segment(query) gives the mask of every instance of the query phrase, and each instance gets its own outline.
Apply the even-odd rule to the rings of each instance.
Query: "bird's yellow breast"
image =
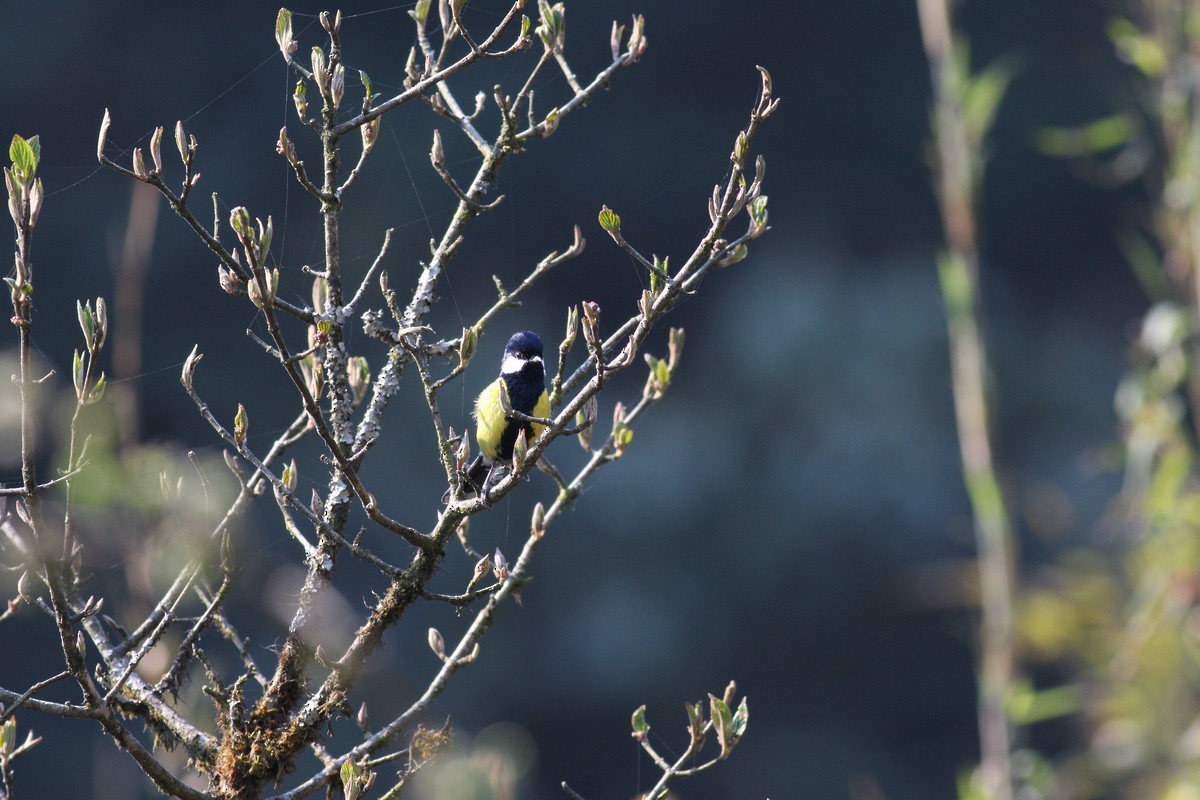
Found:
[[[502,379],[498,378],[486,387],[477,397],[473,414],[476,421],[476,441],[481,452],[490,461],[496,459],[505,432],[510,424],[516,424],[505,417],[500,397]],[[547,393],[543,391],[530,415],[545,418],[549,416],[551,410]],[[530,444],[543,432],[545,425],[535,423],[531,425],[533,436],[528,438]]]

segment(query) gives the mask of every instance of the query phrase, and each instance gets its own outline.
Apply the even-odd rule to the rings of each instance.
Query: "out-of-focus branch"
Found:
[[[964,477],[974,514],[979,572],[981,613],[978,718],[982,756],[981,773],[983,791],[990,800],[1010,800],[1013,795],[1011,756],[1011,727],[1005,704],[1014,679],[1012,532],[992,457],[986,387],[987,359],[978,321],[978,253],[975,217],[976,176],[980,173],[981,139],[986,130],[969,131],[963,105],[967,78],[950,25],[950,0],[918,0],[918,9],[933,88],[933,138],[936,151],[935,176],[947,247],[939,262],[942,292],[948,316],[952,384]]]

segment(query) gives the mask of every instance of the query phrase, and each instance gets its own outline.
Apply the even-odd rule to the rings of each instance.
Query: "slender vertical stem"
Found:
[[[1010,757],[1012,732],[1004,703],[1014,675],[1012,604],[1013,571],[1011,530],[991,451],[986,387],[987,359],[978,324],[978,258],[974,198],[976,193],[975,176],[979,174],[978,141],[972,141],[963,117],[963,78],[954,61],[954,44],[950,26],[949,0],[918,0],[923,39],[930,65],[934,99],[934,143],[936,147],[936,180],[947,247],[939,262],[942,293],[947,310],[953,392],[964,477],[974,515],[981,603],[980,660],[978,678],[978,721],[980,738],[982,790],[990,800],[1011,800],[1013,792]]]

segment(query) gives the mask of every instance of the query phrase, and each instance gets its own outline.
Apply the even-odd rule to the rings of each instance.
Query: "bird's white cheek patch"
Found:
[[[505,356],[502,363],[501,372],[504,374],[514,374],[520,372],[523,367],[528,363],[533,362],[541,362],[542,358],[536,356],[530,359],[524,359],[515,355],[510,354]]]

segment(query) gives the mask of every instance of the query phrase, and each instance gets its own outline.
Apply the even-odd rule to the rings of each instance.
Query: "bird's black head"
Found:
[[[538,335],[530,331],[523,331],[514,334],[509,340],[505,348],[505,356],[514,356],[523,360],[528,360],[535,357],[543,357],[543,344]]]
[[[534,332],[522,331],[513,335],[506,345],[500,373],[507,376],[523,375],[527,378],[539,381],[544,380],[543,349],[543,342]]]

